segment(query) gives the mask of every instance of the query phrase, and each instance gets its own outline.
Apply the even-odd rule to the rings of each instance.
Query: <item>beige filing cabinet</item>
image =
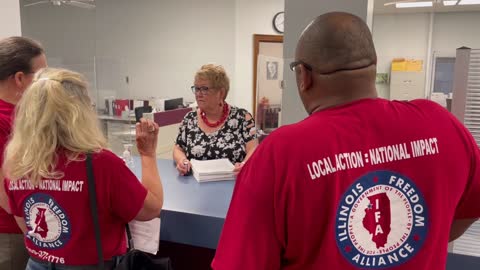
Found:
[[[421,98],[425,98],[425,72],[403,71],[391,71],[390,86],[390,100],[409,100]]]

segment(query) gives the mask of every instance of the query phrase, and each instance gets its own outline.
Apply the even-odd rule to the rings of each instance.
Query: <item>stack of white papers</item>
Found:
[[[215,160],[191,160],[193,175],[198,182],[218,181],[225,180],[234,180],[235,176],[233,172],[235,166],[227,159],[217,159]]]

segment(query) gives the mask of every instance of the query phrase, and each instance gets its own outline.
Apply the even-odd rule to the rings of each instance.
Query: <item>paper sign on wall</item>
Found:
[[[392,65],[391,70],[394,71],[405,71],[406,69],[406,62],[404,58],[397,58],[392,60]]]
[[[421,72],[423,69],[423,60],[417,60],[411,59],[407,60],[403,58],[397,58],[392,60],[392,65],[391,70],[394,71],[402,71],[417,72]]]
[[[407,60],[406,63],[406,71],[408,71],[421,72],[423,69],[423,61],[421,60]]]

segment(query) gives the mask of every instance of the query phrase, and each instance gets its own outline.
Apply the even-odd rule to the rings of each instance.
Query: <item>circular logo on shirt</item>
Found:
[[[23,208],[28,231],[26,236],[38,247],[46,249],[58,249],[64,246],[69,240],[71,235],[70,224],[67,214],[65,212],[50,195],[42,193],[36,193],[25,199]]]
[[[427,209],[423,196],[412,181],[406,177],[395,172],[387,171],[375,171],[361,177],[353,183],[342,197],[337,211],[335,229],[337,245],[340,251],[348,261],[356,267],[363,268],[382,268],[400,265],[410,260],[421,248],[426,238],[428,221]]]

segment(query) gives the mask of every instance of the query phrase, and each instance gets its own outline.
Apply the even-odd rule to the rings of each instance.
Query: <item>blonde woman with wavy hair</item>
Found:
[[[57,149],[63,149],[68,160],[75,161],[81,160],[80,156],[87,152],[98,152],[107,147],[106,140],[95,119],[96,115],[95,111],[91,109],[91,101],[88,95],[87,84],[80,74],[64,70],[46,69],[38,74],[35,82],[18,105],[12,138],[6,150],[6,160],[10,162],[9,171],[9,177],[16,180],[27,175],[32,185],[37,186],[41,178],[63,178],[63,172],[51,169],[51,165],[56,163]]]
[[[138,150],[141,156],[142,170],[142,182],[128,169],[122,160],[106,148],[106,140],[99,127],[96,113],[92,107],[86,81],[80,74],[68,70],[47,68],[37,73],[32,84],[17,106],[12,138],[7,147],[4,167],[7,174],[6,187],[12,211],[25,234],[25,242],[31,258],[26,268],[31,270],[46,269],[53,264],[62,269],[80,266],[84,269],[97,269],[97,258],[94,233],[88,197],[86,166],[86,153],[91,153],[97,194],[98,207],[104,255],[107,267],[113,267],[118,258],[126,252],[125,233],[125,225],[133,219],[148,220],[158,217],[163,203],[163,191],[157,167],[155,154],[158,132],[158,125],[144,119],[136,125],[136,137]]]

